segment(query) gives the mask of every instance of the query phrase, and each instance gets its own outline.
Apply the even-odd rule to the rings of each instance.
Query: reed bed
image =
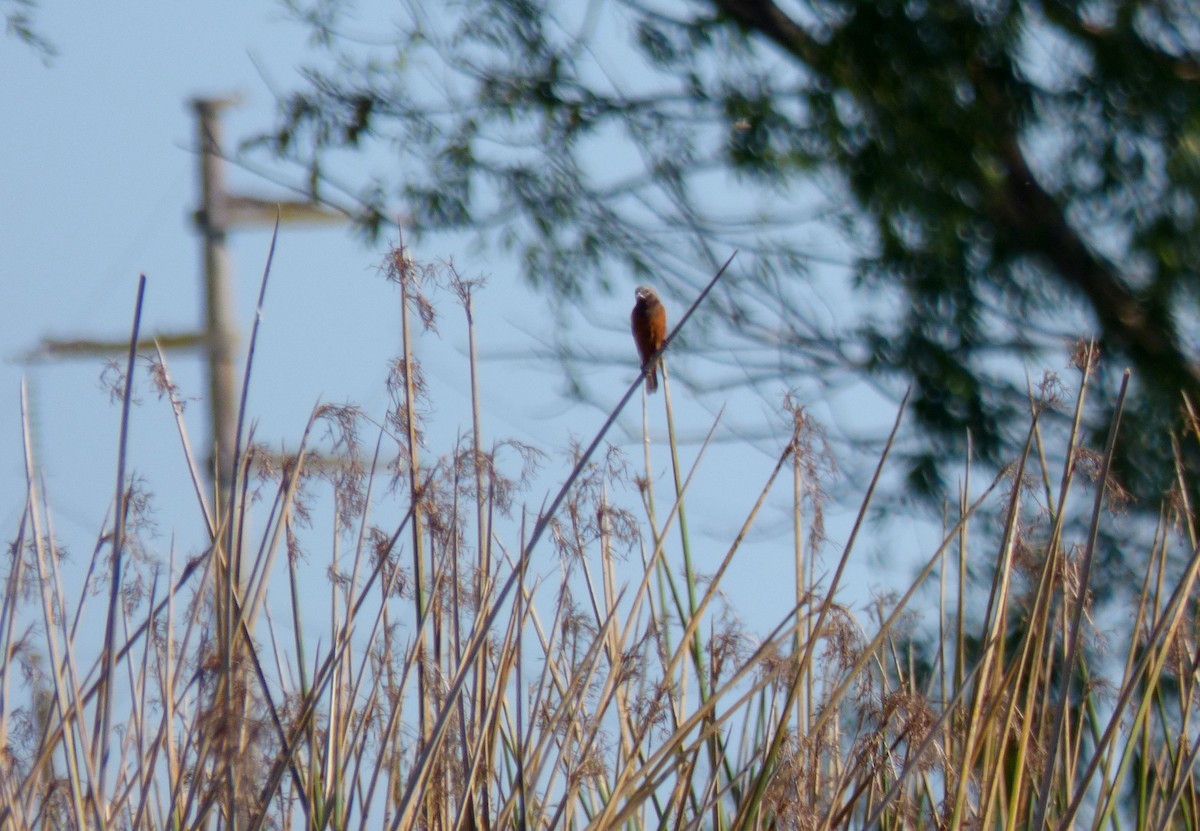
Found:
[[[1118,491],[1108,464],[1122,430],[1119,408],[1106,448],[1085,447],[1080,427],[1096,354],[1085,346],[1077,353],[1071,430],[1042,431],[1044,396],[1032,395],[1025,451],[992,481],[976,486],[969,463],[943,536],[900,592],[862,611],[838,599],[895,438],[888,440],[849,537],[818,560],[826,454],[819,427],[799,405],[787,404],[793,427],[746,515],[722,517],[730,535],[720,547],[687,531],[688,486],[723,471],[706,468],[703,445],[686,464],[675,442],[669,380],[665,390],[672,477],[655,478],[648,449],[637,474],[602,441],[612,419],[556,475],[563,484],[541,504],[521,504],[528,476],[551,458],[544,449],[488,439],[488,415],[479,398],[473,300],[482,289],[445,266],[421,265],[402,247],[390,253],[385,270],[402,293],[404,348],[389,378],[390,410],[377,422],[352,406],[318,405],[293,455],[276,461],[242,427],[232,477],[212,489],[191,446],[179,392],[160,353],[151,360],[153,382],[173,407],[209,544],[186,561],[154,559],[137,541],[138,487],[124,468],[130,384],[122,386],[125,412],[113,518],[99,531],[88,568],[94,590],[68,597],[52,520],[28,437],[26,505],[4,560],[0,642],[0,828],[189,829],[735,829],[1196,828],[1196,530],[1184,468],[1145,547],[1118,552],[1142,577],[1100,615],[1090,590]],[[435,315],[423,292],[430,280],[451,288],[468,323],[471,402],[459,440],[436,456],[423,446],[425,388],[413,347]],[[793,504],[792,540],[773,562],[772,586],[794,586],[794,607],[767,632],[745,632],[718,611],[724,581],[769,496],[780,491]],[[319,540],[306,532],[310,501],[318,491],[333,496],[335,533]],[[638,508],[621,507],[612,494],[632,486]],[[321,457],[311,450],[316,434],[333,436]],[[1200,441],[1195,422],[1176,442]],[[635,381],[612,417],[638,394]],[[131,347],[125,380],[139,370]]]

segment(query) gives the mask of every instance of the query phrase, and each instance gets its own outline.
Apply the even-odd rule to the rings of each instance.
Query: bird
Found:
[[[631,324],[633,336],[641,361],[641,365],[644,371],[650,360],[662,346],[667,334],[666,310],[653,288],[644,285],[637,287],[635,292],[636,302],[631,314]],[[658,390],[658,365],[661,361],[661,357],[650,370],[646,377],[646,389],[650,394]]]

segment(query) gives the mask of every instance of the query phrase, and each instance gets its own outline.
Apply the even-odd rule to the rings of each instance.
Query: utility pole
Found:
[[[218,494],[223,500],[232,484],[238,413],[238,388],[235,367],[239,338],[234,318],[232,281],[226,241],[229,231],[247,227],[300,222],[343,223],[347,217],[324,209],[310,201],[273,200],[231,193],[225,183],[225,159],[222,151],[220,115],[223,110],[239,103],[238,97],[196,98],[191,102],[196,118],[199,159],[201,205],[195,214],[196,226],[203,239],[203,261],[205,285],[205,337],[208,360],[210,419]]]
[[[236,320],[233,283],[227,244],[229,232],[245,227],[303,222],[342,223],[347,218],[306,201],[267,199],[232,193],[227,188],[221,138],[221,112],[239,102],[235,97],[194,99],[189,103],[196,119],[196,146],[199,174],[200,203],[193,216],[203,247],[203,318],[201,331],[161,335],[138,341],[138,350],[151,350],[157,342],[171,350],[199,349],[206,359],[212,456],[206,467],[212,474],[218,512],[230,511],[220,526],[222,538],[214,544],[212,579],[216,649],[223,673],[211,706],[229,724],[242,724],[250,705],[247,663],[238,658],[245,645],[237,634],[239,627],[253,624],[243,619],[244,610],[235,599],[242,596],[244,578],[240,548],[241,531],[235,527],[234,490],[239,394],[237,365],[240,341]],[[256,768],[261,764],[261,752],[242,730],[223,734],[218,752],[227,754],[229,803],[237,813],[236,826],[250,825],[249,805],[237,792],[252,790]],[[122,353],[128,349],[128,341],[44,339],[30,359],[50,359]]]
[[[192,216],[203,243],[203,327],[199,332],[163,333],[139,342],[138,349],[153,349],[156,340],[169,350],[200,349],[206,357],[212,458],[206,469],[214,473],[218,504],[225,504],[233,478],[239,396],[236,366],[240,340],[234,308],[234,295],[227,239],[229,233],[240,228],[273,226],[278,216],[280,224],[302,223],[345,223],[346,217],[308,201],[276,200],[232,193],[227,189],[220,117],[223,111],[240,103],[237,96],[196,98],[188,103],[196,117],[196,145],[199,173],[200,204]],[[35,360],[119,354],[129,349],[127,340],[45,339],[27,358]]]
[[[220,111],[235,102],[231,99],[193,99],[192,104],[196,117],[199,159],[201,205],[195,214],[195,222],[203,240],[203,260],[206,346],[208,358],[208,381],[211,435],[219,506],[223,504],[232,484],[237,422],[237,390],[234,366],[238,337],[234,316],[229,258],[226,242],[231,220],[221,152]]]

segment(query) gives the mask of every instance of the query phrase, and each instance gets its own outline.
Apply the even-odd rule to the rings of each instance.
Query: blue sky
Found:
[[[29,365],[19,360],[45,337],[127,338],[139,272],[148,276],[143,332],[178,331],[196,326],[201,318],[200,246],[189,219],[198,198],[191,97],[241,93],[245,105],[229,111],[223,125],[230,144],[270,125],[274,107],[267,81],[289,88],[307,53],[307,32],[272,2],[66,4],[47,0],[36,10],[35,25],[59,50],[51,64],[12,36],[0,41],[0,111],[5,127],[0,133],[0,227],[4,245],[3,297],[7,324],[0,335],[0,527],[11,540],[20,518],[25,490],[18,396],[22,376],[30,384],[34,443],[59,538],[85,563],[114,492],[119,410],[98,383],[105,361],[95,358]],[[387,361],[399,348],[398,295],[377,272],[383,246],[367,247],[347,230],[284,228],[277,246],[249,401],[259,440],[276,447],[294,445],[316,401],[355,402],[373,416],[383,415]],[[450,238],[423,242],[416,255],[431,259],[452,256],[464,277],[487,276],[491,285],[480,298],[479,339],[486,356],[483,389],[489,435],[534,443],[547,451],[564,450],[572,438],[588,440],[605,414],[562,399],[563,376],[552,362],[531,357],[547,344],[545,299],[522,288],[513,266]],[[194,553],[203,537],[169,408],[147,387],[144,370],[136,380],[140,404],[132,422],[131,465],[155,494],[159,552]],[[454,305],[444,296],[441,336],[423,338],[418,349],[434,386],[430,453],[447,453],[458,431],[467,425],[466,336]],[[714,489],[696,492],[692,529],[728,540],[733,532],[714,523],[736,501],[734,520],[749,509],[775,459],[732,442],[709,451],[705,464],[716,468]],[[628,369],[599,369],[590,381],[617,400],[636,370],[627,329],[631,292],[590,302],[588,320],[612,320],[612,325],[579,330],[602,356],[631,355]],[[269,243],[268,231],[245,231],[231,237],[238,321],[248,328]],[[202,447],[206,430],[202,363],[193,355],[168,355],[171,373],[191,402],[187,415],[192,442]],[[267,195],[282,191],[242,170],[229,170],[232,190]],[[785,514],[763,519],[765,548],[790,547]],[[695,409],[690,428],[701,435],[722,399]],[[636,464],[642,452],[626,431],[610,434]],[[834,540],[858,505],[833,509]],[[661,409],[654,408],[651,433],[663,438]],[[668,487],[665,451],[659,463],[660,487]],[[543,503],[540,491],[527,497],[533,507]],[[761,566],[749,563],[745,577],[750,580]],[[624,426],[638,429],[632,408]]]

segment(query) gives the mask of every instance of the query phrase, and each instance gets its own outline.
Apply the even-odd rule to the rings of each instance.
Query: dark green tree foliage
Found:
[[[327,180],[322,164],[331,150],[368,144],[387,148],[386,177],[352,187],[371,230],[393,219],[398,201],[418,230],[468,227],[521,253],[528,279],[561,298],[577,298],[623,272],[683,298],[734,245],[743,252],[711,319],[743,378],[832,385],[863,376],[894,392],[914,383],[914,412],[925,438],[910,458],[910,476],[924,491],[937,493],[948,465],[959,465],[969,430],[977,455],[999,461],[1015,436],[1005,432],[1011,415],[1026,410],[1024,367],[1063,366],[1066,343],[1094,333],[1115,376],[1127,362],[1138,380],[1125,472],[1146,489],[1163,485],[1168,449],[1148,444],[1178,415],[1180,389],[1200,393],[1194,340],[1200,180],[1200,11],[1191,0],[1130,2],[893,1],[772,3],[767,0],[600,0],[552,3],[475,0],[440,9],[400,6],[395,42],[380,50],[343,36],[343,3],[295,6],[339,57],[332,70],[308,72],[306,86],[288,97],[273,147],[309,166],[314,186]],[[813,263],[843,258],[844,287],[817,278]],[[822,308],[851,302],[864,310],[831,326]]]
[[[16,37],[28,45],[48,63],[56,54],[56,49],[52,43],[39,33],[33,21],[37,4],[34,0],[0,0],[0,9],[4,18],[6,34]]]

